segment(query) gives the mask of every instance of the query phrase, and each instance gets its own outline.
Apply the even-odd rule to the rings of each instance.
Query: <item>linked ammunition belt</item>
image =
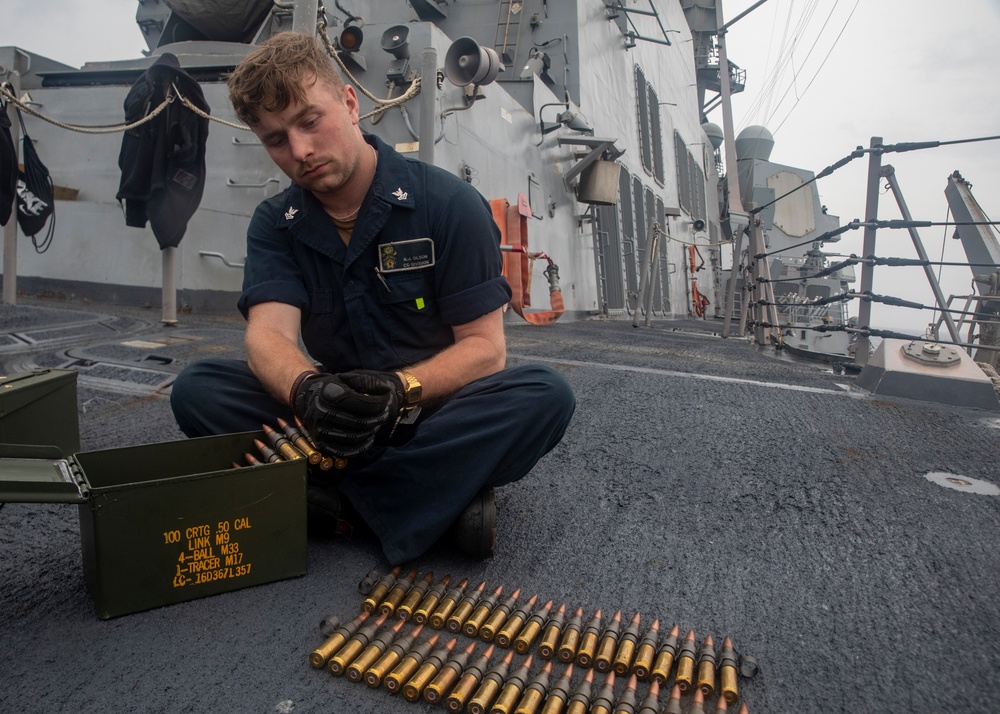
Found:
[[[738,676],[755,676],[756,664],[751,656],[738,656],[729,636],[718,651],[711,635],[698,644],[692,629],[682,638],[676,624],[661,638],[660,620],[653,620],[640,638],[641,616],[637,612],[624,626],[621,610],[606,620],[599,608],[584,627],[584,609],[578,606],[568,618],[565,603],[555,608],[552,599],[539,606],[537,594],[521,603],[519,588],[504,597],[503,585],[488,591],[485,580],[470,589],[467,578],[452,586],[448,574],[435,584],[431,571],[418,577],[416,569],[404,574],[399,566],[386,574],[369,573],[358,587],[365,596],[360,614],[343,624],[338,617],[326,617],[319,626],[326,640],[308,656],[313,667],[376,688],[383,686],[391,693],[401,692],[406,700],[443,703],[450,712],[468,711],[472,714],[662,714],[681,714],[684,698],[688,714],[704,714],[714,698],[716,714],[739,702]],[[545,663],[529,678],[536,657]],[[488,644],[476,658],[477,640]],[[626,681],[621,693],[616,693],[616,680]],[[738,714],[748,714],[747,703],[741,702]],[[510,650],[495,661],[498,648]],[[661,688],[666,698],[665,709],[660,706]],[[599,686],[595,689],[595,677],[603,677]],[[515,654],[522,656],[515,666]]]
[[[344,459],[326,456],[317,449],[308,432],[297,416],[295,427],[281,419],[277,419],[278,431],[264,423],[262,428],[270,444],[254,438],[254,444],[257,450],[257,455],[248,452],[244,453],[245,465],[234,461],[232,465],[236,468],[276,462],[307,459],[310,465],[324,471],[334,468],[341,469],[348,463]]]

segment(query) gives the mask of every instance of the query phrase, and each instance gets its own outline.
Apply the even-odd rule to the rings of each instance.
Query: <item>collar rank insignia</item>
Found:
[[[399,200],[402,201],[407,199],[408,193],[404,191],[400,188],[398,188],[391,194]]]
[[[290,207],[284,214],[284,218],[287,220],[292,220],[298,211],[298,209],[294,207]]]

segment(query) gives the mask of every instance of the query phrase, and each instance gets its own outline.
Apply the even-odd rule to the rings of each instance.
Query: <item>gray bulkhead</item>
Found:
[[[466,35],[512,59],[499,81],[479,88],[483,99],[436,122],[434,164],[469,180],[487,199],[529,197],[533,216],[528,222],[529,250],[547,253],[559,267],[567,319],[622,312],[638,280],[638,268],[649,239],[639,240],[653,217],[675,239],[694,241],[693,219],[706,220],[708,228],[697,235],[701,243],[718,236],[715,160],[701,128],[690,34],[679,3],[656,3],[670,46],[639,39],[632,48],[602,2],[591,0],[529,0],[521,4],[517,28],[506,23],[510,3],[449,3],[446,18],[421,22],[409,3],[347,2],[350,12],[364,17],[363,70],[348,58],[347,67],[374,96],[387,96],[386,73],[393,58],[378,47],[383,31],[402,23],[409,29],[410,71],[419,74],[423,47],[435,47],[439,69],[454,39]],[[26,289],[90,295],[132,304],[159,301],[160,253],[150,230],[128,228],[115,197],[120,176],[117,161],[122,134],[83,135],[26,116],[26,124],[57,185],[79,190],[76,201],[58,201],[56,234],[50,251],[39,256],[22,240],[18,258],[19,283]],[[219,253],[236,265],[245,257],[245,228],[256,205],[288,184],[251,133],[211,123],[207,149],[208,176],[202,201],[178,250],[178,304],[195,309],[231,309],[241,286],[242,272],[200,252]],[[583,136],[565,126],[542,136],[538,121],[555,122],[568,93],[569,108],[593,128],[594,136],[614,139],[623,170],[620,185],[642,194],[607,208],[579,202],[563,177],[587,150],[584,146],[559,144],[559,137]],[[23,83],[40,111],[58,120],[83,125],[108,125],[122,122],[122,104],[132,81],[86,86],[42,86],[41,77],[28,75]],[[656,314],[686,315],[686,246],[663,240],[654,293]],[[406,115],[394,107],[375,125],[363,120],[362,128],[415,155],[423,94],[406,103]],[[187,67],[231,67],[250,48],[224,42],[183,42],[164,46]],[[641,149],[643,119],[637,95],[636,67],[656,97],[660,128],[660,145]],[[214,116],[235,122],[222,80],[199,79]],[[436,118],[446,109],[466,107],[465,91],[445,80],[437,93]],[[548,308],[544,259],[534,263],[532,307]],[[146,67],[153,59],[89,63],[82,70],[94,74]],[[547,76],[518,77],[533,47],[549,56]],[[641,35],[663,37],[654,21],[637,15],[634,19]],[[712,276],[699,273],[699,289],[715,302]],[[680,162],[689,170],[679,182],[678,152],[690,152]],[[664,210],[680,206],[680,216],[664,219]],[[362,95],[363,113],[374,105]],[[617,240],[605,230],[614,221]],[[332,39],[343,27],[330,25]],[[660,162],[649,158],[658,149]]]

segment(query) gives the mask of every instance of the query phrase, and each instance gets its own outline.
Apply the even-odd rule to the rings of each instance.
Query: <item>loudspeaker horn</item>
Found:
[[[397,59],[405,59],[409,58],[408,37],[409,28],[405,25],[396,25],[387,29],[382,35],[380,41],[380,47],[385,51]]]
[[[445,64],[445,74],[452,83],[458,86],[490,84],[495,80],[501,68],[499,57],[493,49],[481,47],[476,40],[470,37],[460,37],[454,42],[446,53]]]

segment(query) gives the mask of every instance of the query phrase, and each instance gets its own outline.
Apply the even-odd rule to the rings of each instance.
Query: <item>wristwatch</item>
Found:
[[[413,374],[405,370],[401,370],[398,374],[402,377],[404,389],[404,397],[406,406],[412,406],[416,404],[420,401],[422,394],[422,385]]]

